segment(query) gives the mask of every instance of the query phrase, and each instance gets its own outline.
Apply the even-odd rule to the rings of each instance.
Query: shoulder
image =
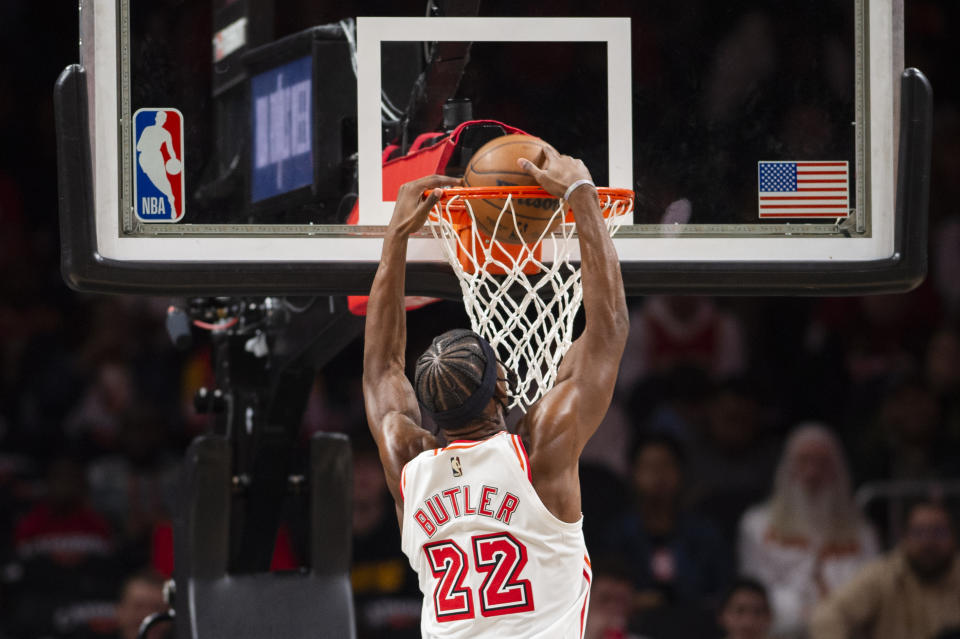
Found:
[[[849,583],[851,588],[895,588],[907,570],[905,559],[899,551],[896,550],[888,554],[866,562],[855,576]]]
[[[433,460],[443,449],[434,447],[432,448],[426,448],[418,452],[416,449],[410,451],[409,458],[404,461],[401,460],[400,471],[403,475],[410,476],[419,468]]]
[[[904,591],[908,568],[899,552],[895,550],[887,555],[866,562],[841,586],[832,594],[829,600],[842,607],[852,605],[874,609],[879,606],[897,601]]]
[[[384,415],[381,426],[384,441],[377,443],[382,447],[387,449],[398,456],[405,463],[421,453],[439,447],[435,436],[423,428],[407,415],[401,412],[395,411]]]
[[[423,452],[436,447],[436,437],[421,427],[408,416],[398,411],[392,411],[383,416],[377,426],[370,425],[378,448],[380,460],[383,466],[388,486],[397,504],[402,503],[402,495],[400,487],[401,473],[407,464]]]

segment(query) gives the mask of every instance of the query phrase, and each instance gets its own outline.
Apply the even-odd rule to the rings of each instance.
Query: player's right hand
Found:
[[[426,221],[430,211],[441,196],[440,188],[459,185],[461,181],[457,178],[439,175],[431,175],[406,183],[400,187],[392,217],[388,229],[407,235],[414,233],[422,227]],[[423,192],[429,189],[433,189],[431,193],[424,199]]]
[[[582,161],[567,155],[562,155],[550,146],[543,148],[545,159],[541,167],[537,167],[533,162],[525,158],[518,159],[517,163],[522,170],[533,177],[548,193],[557,197],[563,197],[568,187],[578,180],[584,179],[593,181],[589,171]]]

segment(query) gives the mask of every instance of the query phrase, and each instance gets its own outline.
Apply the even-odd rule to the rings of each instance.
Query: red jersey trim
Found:
[[[591,577],[587,569],[584,568],[583,575],[587,583],[588,593],[584,600],[584,602],[581,610],[580,625],[580,637],[583,638],[587,607],[589,600],[589,590],[591,581]],[[589,560],[585,555],[585,559],[589,565]]]
[[[532,483],[532,473],[528,456],[521,438],[519,435],[512,435],[514,446],[520,459],[521,468],[526,472],[529,481]]]
[[[435,455],[448,450],[468,449],[484,443],[489,439],[485,439],[483,440],[456,440],[447,446],[442,448],[434,449]]]
[[[400,483],[399,488],[401,496],[401,501],[405,501],[405,493],[406,471],[408,466],[410,462],[407,462],[403,467],[401,472]]]
[[[476,440],[456,440],[447,445],[446,447],[433,449],[433,455],[436,456],[443,452],[450,450],[455,450],[468,449],[492,440],[499,436],[506,434],[506,430],[486,439]]]

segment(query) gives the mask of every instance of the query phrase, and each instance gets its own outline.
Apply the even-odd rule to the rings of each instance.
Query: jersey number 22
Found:
[[[530,582],[520,576],[527,562],[527,552],[524,545],[507,532],[473,536],[471,540],[473,564],[477,572],[484,575],[478,594],[480,612],[483,618],[511,614],[534,610],[534,604]],[[475,618],[473,590],[464,584],[467,573],[471,568],[468,556],[458,544],[451,540],[440,540],[422,546],[436,584],[433,595],[437,621],[442,622]]]

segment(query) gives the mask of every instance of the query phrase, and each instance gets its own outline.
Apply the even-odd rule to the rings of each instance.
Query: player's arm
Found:
[[[389,488],[398,506],[402,503],[400,491],[400,476],[403,466],[420,452],[435,445],[433,436],[421,427],[419,407],[412,387],[405,374],[406,316],[404,300],[406,257],[409,236],[423,226],[431,208],[438,198],[439,191],[422,200],[423,190],[458,184],[457,179],[440,176],[431,176],[403,185],[400,189],[392,218],[385,234],[381,258],[370,293],[365,328],[363,384],[364,404],[369,427],[377,444]]]
[[[596,188],[585,183],[570,194],[568,202],[573,212],[580,244],[585,328],[563,358],[554,388],[531,408],[523,424],[523,433],[529,441],[534,484],[548,508],[563,519],[574,520],[579,516],[580,505],[577,470],[580,453],[601,422],[610,404],[629,328],[629,322],[619,260],[601,213]],[[551,194],[562,197],[570,186],[579,180],[590,180],[590,174],[581,161],[547,148],[545,162],[541,168],[521,159],[521,167],[530,174]]]

